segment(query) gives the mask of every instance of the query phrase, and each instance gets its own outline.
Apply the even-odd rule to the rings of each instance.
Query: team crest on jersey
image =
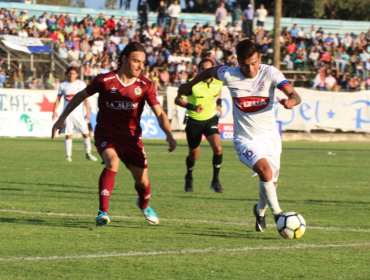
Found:
[[[134,91],[134,92],[136,96],[140,96],[142,94],[142,90],[140,86],[137,86]]]
[[[268,106],[269,102],[269,98],[267,97],[260,97],[252,96],[254,97],[249,97],[233,98],[233,101],[237,108],[242,111],[247,113],[254,112],[258,111]]]
[[[114,86],[112,89],[111,87],[110,93],[112,94],[116,94],[117,92],[117,90]]]
[[[263,80],[262,82],[258,84],[260,92],[261,91],[263,91],[265,87],[264,82]]]

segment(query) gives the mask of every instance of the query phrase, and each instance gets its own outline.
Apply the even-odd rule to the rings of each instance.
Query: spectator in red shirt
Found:
[[[331,59],[331,55],[329,50],[326,50],[325,53],[323,53],[320,60],[326,63],[330,63]]]
[[[58,34],[56,29],[55,29],[50,33],[49,38],[55,41],[56,42],[58,42]]]
[[[112,30],[115,30],[116,28],[116,23],[114,19],[114,16],[112,16],[107,22],[107,27]]]
[[[293,54],[295,52],[296,48],[296,44],[292,41],[287,47],[287,50],[289,54]]]

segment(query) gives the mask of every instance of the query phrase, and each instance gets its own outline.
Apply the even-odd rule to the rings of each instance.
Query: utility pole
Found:
[[[273,65],[278,69],[280,69],[280,39],[281,25],[282,5],[282,0],[275,0],[274,15],[274,46]]]

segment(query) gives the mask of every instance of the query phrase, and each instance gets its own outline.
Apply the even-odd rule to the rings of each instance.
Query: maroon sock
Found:
[[[149,184],[146,188],[142,188],[135,184],[135,188],[139,196],[139,205],[141,209],[146,209],[148,206],[150,198],[151,191],[150,190],[150,182]]]
[[[108,207],[110,198],[114,185],[116,172],[105,168],[101,174],[99,181],[99,207],[100,211],[109,213],[108,212]]]

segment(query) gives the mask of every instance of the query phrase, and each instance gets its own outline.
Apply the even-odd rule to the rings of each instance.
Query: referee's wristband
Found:
[[[196,106],[190,103],[187,103],[186,108],[187,109],[192,111],[196,111]]]

